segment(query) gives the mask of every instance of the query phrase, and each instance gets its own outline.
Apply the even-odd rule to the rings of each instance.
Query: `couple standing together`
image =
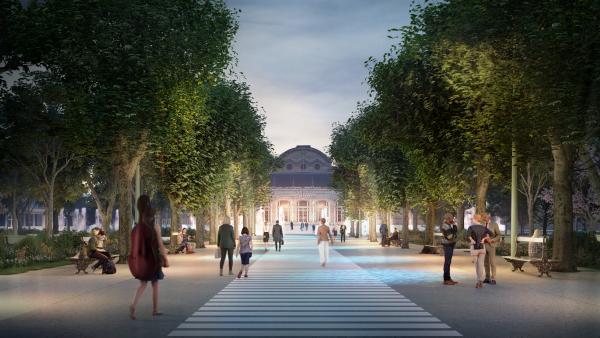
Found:
[[[231,222],[229,217],[225,216],[222,223],[223,223],[219,228],[217,238],[217,243],[220,262],[220,276],[223,276],[223,270],[226,254],[228,258],[229,268],[229,275],[233,275],[233,262],[232,258],[234,249],[237,249],[236,256],[240,254],[241,260],[241,268],[236,277],[240,279],[243,272],[245,277],[248,277],[249,262],[253,252],[252,238],[249,233],[249,229],[244,226],[241,231],[241,234],[238,238],[238,243],[237,247],[234,232],[234,227],[230,224]]]
[[[468,230],[468,237],[470,244],[470,252],[475,269],[476,279],[476,288],[483,288],[483,283],[496,284],[495,278],[496,274],[495,254],[496,246],[500,239],[500,231],[497,223],[491,223],[490,215],[486,214],[475,214],[472,219],[472,224]],[[447,213],[444,217],[444,221],[441,227],[442,235],[442,243],[444,250],[444,285],[454,285],[458,283],[450,278],[450,267],[454,248],[456,243],[458,230],[454,220],[454,215]]]

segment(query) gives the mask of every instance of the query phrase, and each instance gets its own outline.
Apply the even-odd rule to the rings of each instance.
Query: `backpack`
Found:
[[[116,272],[116,266],[112,260],[107,260],[102,266],[102,274],[115,274]]]
[[[131,242],[128,260],[129,269],[134,277],[141,280],[150,280],[156,277],[160,268],[160,259],[158,253],[158,244],[156,236],[153,232],[155,231],[153,227],[144,225],[138,223],[133,229],[131,233]]]

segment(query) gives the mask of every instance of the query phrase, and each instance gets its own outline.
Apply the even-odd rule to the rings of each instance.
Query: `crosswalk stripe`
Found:
[[[369,329],[446,329],[450,327],[442,323],[357,323],[312,323],[311,326],[314,329]],[[178,329],[217,329],[230,327],[230,324],[226,323],[183,323],[178,326]],[[305,328],[306,324],[304,323],[270,323],[268,325],[270,329],[300,329]],[[244,323],[243,328],[246,329],[264,329],[265,325],[264,323]]]
[[[259,256],[252,266],[248,278],[234,280],[170,332],[169,336],[176,337],[261,337],[284,336],[297,337],[301,336],[320,337],[338,336],[357,337],[401,337],[460,336],[462,335],[424,309],[373,276],[333,249],[330,253],[331,261],[325,270],[317,264],[317,252],[311,237],[287,239],[294,249],[287,245],[283,252],[270,252]]]
[[[277,311],[261,311],[258,315],[271,316],[279,316],[292,317],[301,316],[302,314],[324,316],[332,316],[332,311],[291,312]],[[201,312],[196,312],[191,316],[228,316],[229,318],[245,316],[256,317],[258,313],[250,313],[242,311],[205,311]],[[423,311],[408,311],[404,312],[400,311],[387,311],[376,315],[379,316],[431,316],[430,313]],[[356,311],[344,313],[344,316],[373,316],[375,315],[372,311]]]
[[[461,334],[453,330],[400,330],[396,329],[392,330],[327,330],[321,329],[311,330],[306,329],[302,330],[291,330],[285,331],[285,336],[292,337],[304,337],[308,336],[319,337],[338,337],[342,336],[347,337],[438,337],[444,336],[451,337],[461,336]],[[267,337],[271,336],[282,337],[282,330],[213,330],[207,329],[205,330],[174,330],[168,335],[174,337],[202,337],[206,336],[223,337],[238,337],[242,336],[261,337]]]
[[[251,317],[239,317],[233,318],[227,317],[206,316],[202,317],[191,317],[186,320],[186,322],[226,322],[232,324],[250,322],[302,322],[306,323],[327,322],[335,322],[370,323],[375,322],[379,323],[386,322],[409,322],[413,323],[418,322],[440,322],[440,320],[434,317],[413,316],[403,317],[391,317],[387,316],[383,317],[372,317],[358,318],[354,316],[339,316],[331,317],[311,316],[281,317],[269,317],[269,318],[250,316]]]

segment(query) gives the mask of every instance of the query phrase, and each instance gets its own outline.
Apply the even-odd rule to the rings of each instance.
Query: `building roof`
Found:
[[[309,172],[304,173],[300,172],[293,172],[289,173],[283,172],[276,173],[271,173],[271,187],[330,187],[332,175],[328,172],[319,173]]]
[[[282,153],[279,157],[283,164],[282,168],[276,171],[271,174],[271,187],[331,187],[333,169],[331,165],[331,160],[322,152],[308,145],[299,145]]]

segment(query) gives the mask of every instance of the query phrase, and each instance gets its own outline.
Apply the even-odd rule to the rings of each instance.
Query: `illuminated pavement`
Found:
[[[263,255],[252,267],[248,278],[236,279],[200,308],[174,331],[169,336],[229,336],[233,337],[252,336],[258,337],[279,336],[460,336],[460,334],[419,306],[377,279],[345,257],[332,250],[329,263],[325,269],[320,266],[315,238],[311,236],[287,236],[285,245],[281,252],[270,251],[268,255]]]
[[[475,289],[473,267],[467,254],[456,249],[452,267],[452,276],[461,283],[455,286],[441,286],[443,257],[439,255],[419,255],[420,246],[411,244],[411,249],[383,248],[364,239],[349,238],[346,244],[335,243],[331,252],[332,262],[325,270],[318,265],[315,238],[309,234],[302,236],[286,236],[286,242],[281,253],[270,250],[265,254],[261,242],[255,242],[255,251],[249,279],[236,281],[230,276],[218,277],[218,261],[213,258],[214,245],[190,255],[170,256],[171,267],[165,270],[166,278],[160,284],[160,317],[151,317],[150,293],[146,293],[138,306],[137,321],[128,319],[127,310],[138,283],[130,274],[126,266],[120,264],[116,275],[100,275],[98,271],[87,275],[74,275],[74,266],[68,266],[0,277],[0,338],[42,337],[47,338],[168,337],[172,332],[223,331],[223,325],[235,331],[232,336],[242,336],[253,330],[263,336],[315,335],[316,330],[322,336],[333,331],[349,336],[392,335],[398,336],[414,332],[434,331],[438,334],[458,332],[466,337],[600,337],[600,272],[582,269],[577,273],[553,273],[553,278],[539,278],[531,266],[525,265],[525,272],[511,272],[509,266],[498,257],[498,285]],[[218,317],[214,311],[227,311],[227,317]],[[309,333],[304,327],[307,321],[312,325]],[[199,326],[185,328],[182,324],[194,324]],[[239,257],[235,262],[234,269],[239,268]],[[271,315],[263,306],[272,307]]]

